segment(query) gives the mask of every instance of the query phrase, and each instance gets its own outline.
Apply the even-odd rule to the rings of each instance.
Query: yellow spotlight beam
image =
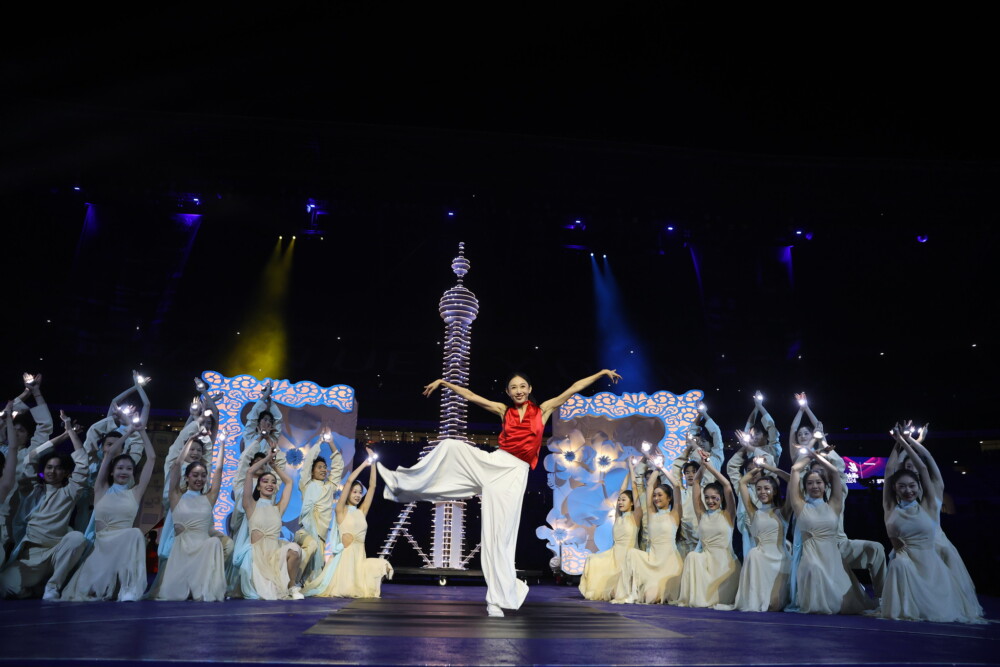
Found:
[[[240,330],[239,340],[232,350],[226,367],[226,373],[231,376],[245,373],[260,377],[280,378],[286,376],[288,340],[284,312],[285,302],[289,287],[294,238],[282,252],[282,240],[280,236],[261,274],[260,284],[250,308],[249,318]]]

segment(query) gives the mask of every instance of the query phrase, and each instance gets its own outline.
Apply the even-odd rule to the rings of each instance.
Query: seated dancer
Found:
[[[75,601],[97,601],[102,600],[139,601],[147,584],[146,567],[145,539],[141,531],[133,526],[144,494],[155,467],[155,452],[146,432],[144,423],[140,421],[131,425],[120,438],[109,444],[103,456],[95,490],[94,522],[96,531],[94,548],[63,590],[61,599]],[[144,444],[145,460],[139,480],[135,482],[135,463],[130,455],[121,453],[122,446],[134,432],[138,432]],[[65,413],[60,415],[66,421]]]
[[[150,404],[143,385],[148,381],[133,370],[132,375],[133,382],[131,386],[112,399],[106,417],[90,425],[83,445],[89,457],[88,485],[78,501],[74,526],[85,533],[88,541],[93,542],[95,533],[92,517],[92,513],[95,500],[93,494],[98,474],[107,444],[122,438],[125,431],[131,424],[137,413],[144,424],[148,419]],[[123,453],[130,455],[135,465],[139,466],[144,450],[144,442],[135,431],[122,446]],[[132,404],[123,404],[123,401],[133,393],[137,394],[140,400],[141,406],[137,411]]]
[[[344,464],[342,455],[328,432],[323,438],[307,450],[300,468],[299,485],[302,502],[299,520],[300,528],[294,535],[295,542],[303,549],[303,580],[308,580],[321,571],[325,560],[326,538],[331,526],[333,514],[334,497],[343,473]],[[328,442],[331,448],[330,464],[319,455],[323,442]]]
[[[881,597],[885,574],[885,549],[879,541],[849,539],[844,528],[844,514],[848,492],[845,462],[829,443],[823,431],[823,423],[816,418],[809,406],[805,392],[796,395],[799,411],[793,421],[790,442],[794,442],[790,455],[794,462],[806,455],[809,450],[822,453],[823,459],[832,465],[837,473],[845,502],[841,504],[840,514],[838,518],[838,546],[846,567],[853,570],[866,570],[869,574],[875,597]],[[789,611],[796,611],[798,578],[796,574],[801,555],[800,529],[796,522],[793,532],[792,566]],[[804,413],[816,427],[812,433],[804,426],[798,426]],[[826,497],[830,496],[830,488],[826,489]]]
[[[274,463],[275,454],[273,450],[269,455],[259,460],[251,467],[244,483],[244,492],[242,498],[247,524],[250,531],[252,574],[254,588],[259,598],[266,600],[289,599],[304,599],[298,581],[301,573],[302,549],[297,544],[280,539],[281,517],[286,510],[292,494],[291,479],[282,468],[276,468],[277,474],[263,469]],[[278,492],[278,476],[285,488],[276,504],[275,499]]]
[[[740,575],[740,563],[735,557],[731,544],[736,505],[730,482],[711,464],[708,452],[702,452],[703,463],[697,474],[711,473],[718,481],[706,485],[701,495],[694,498],[695,511],[698,518],[697,528],[702,550],[689,553],[685,556],[679,596],[674,604],[689,607],[713,607],[717,605],[731,605],[735,602]]]
[[[681,518],[681,504],[679,499],[680,481],[670,472],[663,473],[670,485],[661,483],[659,479],[662,468],[662,457],[656,456],[649,462],[653,469],[644,500],[650,534],[650,548],[648,552],[637,549],[630,549],[625,558],[619,589],[615,593],[614,603],[624,602],[650,604],[674,602],[679,596],[683,562],[676,545],[676,537]]]
[[[513,375],[507,383],[505,392],[515,402],[513,407],[483,398],[464,387],[439,379],[425,386],[424,396],[442,386],[499,417],[503,424],[498,450],[488,453],[458,440],[445,439],[412,467],[390,471],[379,465],[385,484],[384,497],[399,502],[461,500],[478,494],[482,495],[482,565],[487,585],[487,613],[491,616],[503,616],[503,609],[519,609],[527,594],[528,586],[516,578],[515,551],[521,508],[529,470],[536,466],[545,423],[553,412],[572,396],[605,375],[615,382],[621,377],[613,370],[603,370],[575,383],[560,395],[537,406],[531,398],[531,384],[522,374]]]
[[[230,518],[230,533],[236,540],[238,549],[241,542],[241,525],[244,519],[242,499],[245,478],[255,454],[261,453],[267,455],[275,449],[274,466],[284,468],[286,464],[285,454],[277,445],[281,435],[283,422],[280,410],[271,398],[273,386],[270,380],[264,387],[261,397],[254,405],[248,415],[242,434],[243,449],[239,461],[233,484],[235,507]]]
[[[210,487],[208,483],[208,469],[201,460],[186,464],[183,477],[186,482],[187,491],[181,489],[181,462],[187,460],[195,439],[193,437],[174,461],[171,472],[170,502],[175,536],[170,556],[165,565],[164,575],[156,600],[171,600],[223,601],[226,590],[223,541],[214,532],[213,508],[218,498],[221,481],[225,447],[220,443],[215,459]]]
[[[19,536],[17,545],[0,573],[0,593],[5,597],[33,597],[39,594],[38,587],[44,583],[43,599],[49,600],[58,599],[62,588],[85,551],[86,541],[82,533],[70,530],[70,519],[78,497],[87,481],[87,455],[69,419],[65,417],[63,422],[74,447],[71,457],[41,447],[34,451],[45,450],[37,459],[37,473],[22,479],[21,483],[35,485],[30,495],[21,499],[21,510],[27,510],[23,537]],[[34,457],[29,457],[28,464],[35,463]]]
[[[729,460],[726,467],[726,473],[733,487],[738,489],[741,477],[746,473],[766,465],[773,469],[776,463],[772,457],[765,449],[755,446],[755,442],[760,443],[759,438],[755,439],[752,434],[737,430],[737,437],[742,446]],[[736,519],[736,526],[740,533],[742,558],[744,560],[754,544],[749,525],[751,516],[748,512],[747,502],[759,508],[760,502],[755,495],[747,494],[746,501],[741,493],[737,498]]]
[[[721,432],[717,424],[707,413],[707,406],[703,403],[699,403],[698,414],[687,435],[687,445],[680,455],[672,461],[673,476],[682,480],[685,485],[681,491],[681,523],[678,532],[678,549],[682,559],[690,552],[696,550],[698,543],[698,536],[695,526],[697,522],[693,502],[694,492],[700,493],[706,485],[714,481],[714,477],[709,473],[702,473],[700,486],[695,489],[693,482],[702,460],[699,451],[708,451],[714,467],[720,470],[723,462],[723,442]],[[704,435],[711,436],[711,443]]]
[[[13,414],[13,401],[9,401],[5,409],[0,415],[3,419],[9,445],[6,451],[7,457],[0,452],[0,566],[6,559],[9,530],[7,525],[9,517],[9,498],[13,493],[15,486],[18,455],[21,445],[21,441],[16,434],[13,419],[7,416]],[[8,465],[7,455],[10,460]]]
[[[928,424],[919,429],[917,437],[908,439],[912,449],[923,462],[927,470],[927,483],[934,486],[935,497],[937,501],[937,524],[939,528],[935,538],[936,547],[941,558],[959,584],[965,600],[963,604],[977,611],[975,616],[982,616],[983,612],[977,597],[974,584],[958,551],[940,527],[940,516],[944,502],[945,488],[941,472],[929,450],[922,444],[928,433]],[[899,469],[901,462],[902,467],[916,473],[915,457],[909,456],[897,443],[887,463],[885,473],[887,478]],[[913,426],[909,421],[904,427],[904,434]]]
[[[899,467],[887,478],[883,488],[883,506],[887,533],[894,547],[894,555],[889,566],[881,607],[881,617],[900,620],[925,620],[939,622],[983,623],[981,607],[974,595],[970,598],[962,575],[968,576],[963,567],[961,572],[947,563],[941,555],[939,517],[942,485],[935,483],[935,475],[918,452],[919,443],[909,435],[908,429],[897,424],[894,430],[896,441],[892,457],[902,451],[914,469]]]
[[[202,462],[207,470],[211,464],[212,441],[218,429],[217,410],[214,399],[207,391],[207,384],[195,377],[195,386],[202,395],[193,399],[189,407],[189,416],[187,422],[177,435],[166,456],[163,469],[164,479],[162,502],[165,514],[157,548],[157,575],[145,597],[152,599],[156,599],[165,570],[165,565],[170,555],[175,535],[173,517],[170,501],[170,490],[172,486],[172,472],[175,464],[189,442],[187,458],[180,462],[180,469],[184,469],[187,465],[196,461]],[[227,562],[232,557],[234,541],[213,527],[211,534],[222,541]],[[182,493],[187,490],[186,478],[182,476],[179,481]],[[220,448],[225,446],[224,440],[220,440]],[[207,434],[201,433],[205,429],[209,430]]]
[[[364,547],[367,530],[366,517],[372,504],[377,478],[376,468],[372,464],[378,456],[367,447],[368,458],[352,472],[345,485],[345,491],[341,493],[336,506],[336,518],[340,542],[337,546],[335,555],[315,578],[306,584],[307,596],[332,597],[373,598],[380,597],[382,578],[391,579],[393,574],[392,566],[384,558],[367,558]],[[357,478],[366,466],[371,466],[368,491]]]
[[[1,448],[6,455],[14,476],[14,486],[0,497],[0,538],[3,548],[11,548],[24,534],[26,518],[32,507],[21,507],[22,498],[30,501],[34,475],[34,460],[44,452],[69,437],[65,433],[50,440],[53,432],[53,422],[51,414],[40,389],[42,380],[42,374],[23,373],[24,389],[5,409],[4,416],[11,415],[13,430],[8,434],[6,447]],[[14,447],[16,442],[17,448],[16,456],[7,449]],[[30,399],[35,404],[30,409],[27,403]]]
[[[742,567],[735,608],[741,611],[782,611],[788,603],[790,570],[791,566],[790,547],[785,538],[792,507],[783,503],[778,483],[774,477],[764,474],[768,471],[761,466],[749,470],[739,479],[739,490],[748,518],[748,533],[754,544],[747,554]],[[752,485],[758,504],[752,502],[750,489]]]
[[[587,554],[583,573],[578,587],[585,600],[611,600],[616,590],[621,587],[622,569],[626,556],[631,550],[636,549],[638,531],[642,523],[643,507],[635,505],[633,492],[627,489],[629,482],[634,476],[635,459],[629,458],[628,463],[628,474],[624,477],[618,494],[615,520],[613,526],[613,544],[611,548],[597,553]]]
[[[797,597],[795,611],[822,614],[856,614],[875,607],[875,602],[869,598],[851,570],[844,562],[839,545],[839,521],[843,508],[843,486],[838,478],[839,474],[835,467],[811,445],[805,449],[807,456],[799,459],[792,468],[788,489],[789,500],[798,526],[801,543],[801,558],[795,572]],[[814,462],[811,468],[806,469],[810,460]],[[830,494],[828,502],[825,496],[829,488]]]

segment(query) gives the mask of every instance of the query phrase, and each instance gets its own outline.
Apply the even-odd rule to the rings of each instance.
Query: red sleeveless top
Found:
[[[499,436],[499,444],[501,449],[528,463],[533,470],[536,466],[543,435],[542,411],[535,403],[527,402],[524,418],[520,416],[519,410],[515,407],[508,408],[504,414],[502,431]]]

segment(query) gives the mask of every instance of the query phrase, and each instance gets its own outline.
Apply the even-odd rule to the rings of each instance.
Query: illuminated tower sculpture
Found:
[[[468,386],[471,326],[478,313],[478,302],[474,294],[463,285],[463,279],[471,265],[464,255],[464,243],[459,243],[459,253],[452,263],[451,268],[458,278],[457,284],[443,294],[439,302],[439,312],[446,326],[443,354],[443,379],[455,385]],[[389,557],[399,535],[404,535],[424,561],[427,568],[463,569],[479,549],[479,545],[463,558],[465,501],[450,501],[434,503],[432,545],[430,558],[423,552],[408,530],[409,516],[417,503],[410,503],[405,506],[393,526],[380,552],[380,557]],[[428,443],[421,453],[420,458],[426,456],[441,440],[449,438],[469,442],[467,435],[467,401],[449,389],[442,387],[439,432],[439,438]]]

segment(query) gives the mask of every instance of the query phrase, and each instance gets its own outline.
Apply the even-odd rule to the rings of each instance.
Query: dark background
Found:
[[[884,432],[898,418],[933,422],[930,443],[966,516],[981,517],[995,508],[996,456],[979,444],[997,440],[995,298],[997,148],[994,49],[982,16],[852,15],[693,19],[661,5],[610,6],[595,12],[481,7],[458,14],[347,3],[300,4],[257,10],[225,3],[197,9],[132,7],[112,15],[86,9],[50,10],[11,23],[3,51],[0,167],[7,297],[3,374],[9,394],[17,393],[22,370],[43,371],[48,400],[94,419],[139,364],[151,374],[153,408],[183,414],[195,372],[224,368],[238,331],[258,316],[260,272],[280,235],[297,235],[288,297],[281,309],[290,351],[286,378],[356,387],[362,427],[433,431],[438,405],[420,397],[420,388],[440,374],[438,298],[455,280],[448,267],[460,240],[473,266],[465,282],[481,302],[473,330],[472,389],[496,400],[509,370],[524,369],[542,399],[601,367],[590,253],[607,254],[632,342],[645,360],[649,384],[630,391],[705,389],[711,411],[727,433],[742,425],[754,389],[763,391],[783,433],[794,411],[792,392],[806,390],[842,454],[885,455]],[[171,217],[182,212],[202,214],[196,235]],[[474,429],[495,431],[496,424],[473,412]],[[312,221],[304,206],[312,198],[325,213]],[[530,537],[532,561],[548,557]],[[791,269],[780,259],[791,245]]]

